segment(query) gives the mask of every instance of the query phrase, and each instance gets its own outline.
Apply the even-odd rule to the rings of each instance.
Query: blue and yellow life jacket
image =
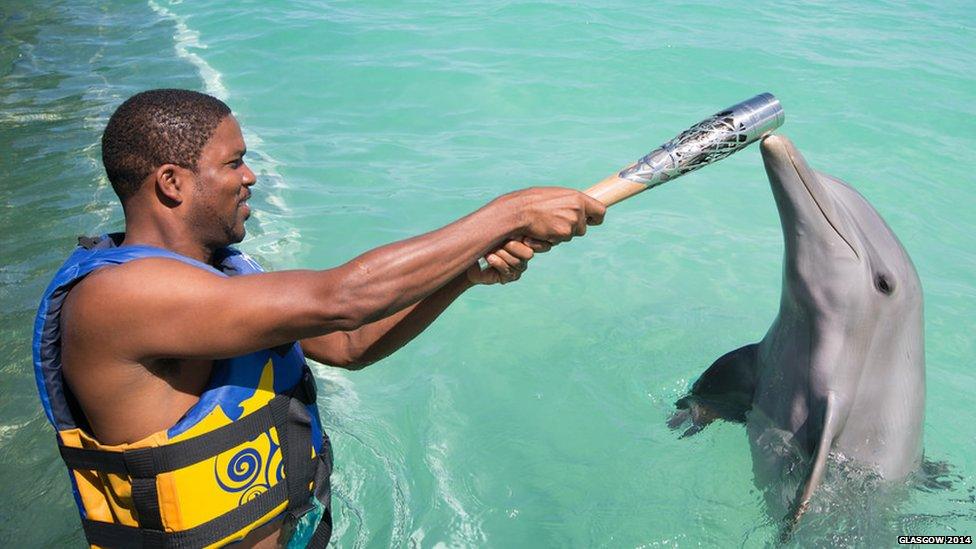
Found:
[[[198,402],[174,425],[136,442],[111,446],[101,444],[92,436],[84,415],[62,377],[60,310],[69,291],[79,280],[98,268],[148,257],[171,258],[227,277],[261,272],[261,268],[245,254],[229,248],[220,251],[213,267],[169,251],[149,246],[119,246],[124,235],[114,234],[95,239],[79,239],[80,244],[54,277],[42,298],[35,323],[33,351],[36,380],[45,412],[56,431],[60,452],[68,468],[86,538],[93,547],[217,547],[241,539],[251,531],[283,515],[289,524],[313,509],[313,496],[326,509],[309,545],[324,546],[331,535],[330,497],[331,445],[322,429],[315,401],[315,384],[299,344],[295,343],[214,362],[210,379]]]

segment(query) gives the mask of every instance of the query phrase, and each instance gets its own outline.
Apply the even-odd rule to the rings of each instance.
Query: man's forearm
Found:
[[[514,234],[519,228],[513,207],[496,203],[479,210],[447,226],[427,234],[377,248],[361,255],[340,268],[354,270],[355,276],[345,277],[345,295],[362,308],[360,315],[365,324],[387,318],[424,298],[465,272],[477,259]],[[334,295],[334,288],[326,288]]]
[[[360,369],[386,357],[405,345],[423,331],[452,303],[465,291],[473,285],[463,273],[422,300],[387,317],[348,332],[336,332],[315,338],[310,338],[302,341],[301,345],[307,357],[320,362],[349,369]]]

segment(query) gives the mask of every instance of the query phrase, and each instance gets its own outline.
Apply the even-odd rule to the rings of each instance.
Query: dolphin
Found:
[[[760,150],[780,218],[785,244],[781,297],[778,315],[761,341],[729,352],[715,361],[694,383],[688,395],[678,400],[669,424],[674,430],[689,424],[683,436],[693,435],[717,418],[746,423],[758,483],[786,476],[783,468],[795,468],[796,462],[784,458],[775,441],[788,445],[805,465],[797,492],[788,506],[786,538],[808,506],[812,495],[823,480],[829,457],[863,466],[885,481],[901,481],[921,467],[925,392],[922,287],[914,265],[896,236],[868,201],[844,181],[812,170],[792,142],[782,135],[764,138]]]

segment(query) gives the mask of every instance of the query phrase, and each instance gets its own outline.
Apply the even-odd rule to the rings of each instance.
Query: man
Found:
[[[42,403],[58,434],[59,448],[68,466],[87,539],[92,545],[195,546],[243,541],[247,546],[291,542],[324,545],[331,533],[328,480],[332,451],[319,423],[312,384],[303,355],[325,364],[355,369],[386,357],[421,332],[464,291],[474,285],[517,280],[534,254],[585,233],[587,224],[601,224],[605,206],[575,190],[541,187],[510,193],[439,230],[372,250],[332,270],[262,273],[253,261],[227,246],[243,240],[255,175],[244,162],[245,144],[238,124],[227,106],[216,98],[186,90],[151,90],[128,98],[111,117],[102,138],[103,163],[125,214],[125,235],[85,240],[55,277],[40,306],[33,349]],[[486,253],[492,268],[482,273],[475,261]]]

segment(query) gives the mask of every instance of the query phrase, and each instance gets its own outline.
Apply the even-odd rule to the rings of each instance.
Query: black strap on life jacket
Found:
[[[291,528],[299,518],[313,508],[308,485],[313,482],[313,493],[326,509],[308,547],[325,547],[331,536],[330,488],[329,481],[332,465],[331,444],[325,435],[320,453],[312,459],[311,418],[305,405],[315,402],[315,385],[308,368],[290,395],[280,394],[271,399],[268,405],[228,425],[189,439],[159,447],[129,450],[118,452],[67,447],[59,443],[61,455],[69,469],[126,475],[131,481],[133,502],[139,527],[85,519],[81,520],[89,544],[105,547],[136,548],[185,548],[211,545],[253,523],[287,500],[284,528]],[[273,487],[234,509],[205,523],[184,531],[165,532],[160,515],[156,476],[211,458],[255,438],[268,431],[272,426],[277,430],[285,478]]]

